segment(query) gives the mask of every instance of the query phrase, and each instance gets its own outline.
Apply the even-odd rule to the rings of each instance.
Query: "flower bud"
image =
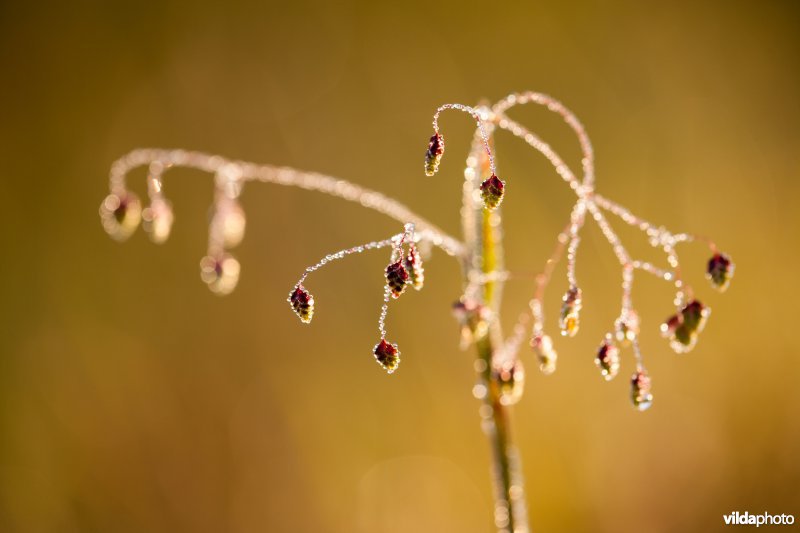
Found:
[[[173,212],[170,202],[157,195],[152,201],[150,205],[142,212],[143,228],[149,235],[151,241],[157,244],[161,244],[166,241],[170,234],[174,218]]]
[[[414,288],[416,290],[421,290],[424,284],[424,271],[421,257],[417,250],[415,245],[413,243],[409,246],[409,250],[403,262],[404,267],[408,273],[408,278],[410,283]]]
[[[386,268],[385,275],[387,283],[391,291],[392,297],[396,299],[404,292],[409,277],[409,273],[403,265],[403,261],[401,260],[391,264]]]
[[[498,178],[494,173],[490,177],[483,181],[480,187],[480,194],[486,208],[490,210],[496,209],[502,202],[504,194],[504,189],[505,185],[503,181]]]
[[[681,313],[683,320],[683,325],[693,333],[699,333],[703,330],[707,318],[711,311],[698,300],[692,300],[682,309]]]
[[[697,300],[693,300],[683,307],[679,313],[668,318],[661,326],[662,335],[670,340],[670,345],[676,353],[686,353],[692,350],[696,343],[698,335],[703,329],[711,310]]]
[[[614,329],[617,342],[622,346],[627,347],[638,337],[640,329],[638,315],[634,310],[629,310],[624,318],[620,316],[615,322]]]
[[[559,325],[560,323],[561,334],[564,336],[574,337],[577,333],[579,329],[579,314],[582,307],[582,292],[580,288],[576,287],[571,287],[565,294],[562,299],[562,306]]]
[[[130,237],[138,226],[141,219],[142,210],[140,201],[134,193],[125,191],[121,193],[111,193],[102,201],[99,211],[103,228],[114,240],[123,241]]]
[[[600,370],[601,374],[606,381],[609,381],[615,377],[619,371],[620,365],[619,349],[613,343],[611,339],[611,335],[608,335],[599,348],[595,359],[595,363]]]
[[[383,339],[374,347],[373,353],[377,362],[390,374],[396,370],[400,362],[400,352],[399,352],[396,344],[392,344]]]
[[[734,274],[735,266],[727,255],[722,253],[716,253],[708,262],[706,277],[718,291],[723,292],[727,289]]]
[[[645,411],[652,405],[653,397],[651,390],[651,381],[645,370],[640,370],[633,374],[631,381],[631,397],[634,407],[640,411]]]
[[[444,150],[444,141],[443,136],[436,132],[430,139],[427,151],[425,157],[425,174],[428,176],[432,176],[437,172]]]
[[[209,287],[212,292],[221,295],[226,295],[233,291],[238,282],[240,270],[240,266],[238,261],[230,255],[222,253],[212,256],[207,256],[202,259],[200,263],[201,269],[201,278]]]
[[[298,285],[290,294],[288,300],[293,310],[303,323],[310,323],[313,316],[314,308],[314,298],[302,285]]]
[[[539,369],[546,375],[552,374],[556,369],[557,357],[557,353],[554,349],[551,337],[545,334],[540,334],[533,337],[530,344],[540,364]]]
[[[499,398],[501,405],[512,405],[518,402],[521,397],[524,390],[525,373],[523,363],[518,359],[511,361],[506,361],[498,368],[493,370],[493,378],[498,385],[500,394]]]

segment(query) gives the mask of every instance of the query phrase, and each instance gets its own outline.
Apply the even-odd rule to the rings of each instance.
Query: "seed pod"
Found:
[[[580,288],[576,287],[571,287],[565,294],[562,299],[562,306],[559,325],[560,323],[561,334],[564,336],[574,337],[577,333],[579,329],[579,316],[582,305],[582,292]]]
[[[314,298],[302,285],[298,285],[290,294],[288,300],[293,310],[303,323],[310,323],[312,319],[314,310]]]
[[[540,364],[539,369],[546,375],[552,374],[556,369],[557,357],[557,353],[554,349],[551,337],[545,334],[540,334],[533,337],[530,344]]]
[[[706,277],[718,291],[723,292],[729,287],[732,276],[733,277],[735,266],[727,255],[722,253],[716,253],[708,262]]]
[[[123,241],[130,237],[140,223],[142,210],[140,201],[134,193],[125,191],[118,194],[114,193],[109,194],[102,202],[99,211],[103,227],[108,234],[114,239],[118,241]]]
[[[651,381],[645,370],[640,370],[633,374],[631,381],[631,398],[634,406],[637,410],[642,411],[646,410],[652,405],[653,397],[651,390]]]
[[[220,253],[213,256],[210,255],[203,258],[200,263],[201,271],[201,278],[209,287],[212,292],[221,295],[226,295],[233,291],[238,282],[240,270],[239,262],[229,254]]]
[[[416,290],[421,290],[424,284],[424,272],[422,260],[415,246],[412,242],[408,252],[403,262],[404,266],[408,273],[408,278],[410,283],[414,288]]]
[[[595,363],[600,370],[601,374],[606,381],[609,381],[615,377],[619,371],[620,365],[619,349],[613,344],[610,333],[600,346],[595,359]]]
[[[386,268],[385,275],[387,283],[391,291],[392,297],[396,299],[404,292],[409,277],[409,273],[403,265],[403,261],[401,260],[391,264]]]
[[[502,203],[505,185],[503,181],[498,178],[494,173],[490,177],[483,181],[480,187],[480,194],[486,208],[490,210],[494,210]]]
[[[142,213],[143,228],[148,234],[152,242],[157,244],[161,244],[167,240],[170,234],[174,218],[173,212],[170,202],[157,195],[152,201],[150,205]]]
[[[377,362],[390,374],[396,370],[400,362],[400,352],[399,352],[396,344],[392,344],[383,339],[379,343],[375,345],[373,353]]]
[[[493,378],[498,385],[500,394],[499,398],[501,405],[512,405],[518,402],[522,395],[524,390],[525,375],[523,363],[518,359],[504,362],[500,367],[493,370]]]
[[[430,139],[425,158],[425,174],[428,176],[433,176],[438,170],[444,150],[444,141],[443,136],[436,132]]]

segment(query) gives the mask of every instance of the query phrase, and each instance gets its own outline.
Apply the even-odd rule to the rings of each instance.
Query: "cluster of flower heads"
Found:
[[[392,251],[389,265],[385,269],[385,294],[379,321],[380,341],[372,350],[376,360],[389,374],[398,368],[400,355],[397,345],[386,340],[385,323],[389,301],[400,297],[409,285],[419,291],[424,285],[424,268],[416,242],[420,237],[415,231],[413,223],[406,223],[404,232],[385,240],[372,242],[327,255],[316,264],[308,267],[290,294],[288,300],[292,309],[303,323],[310,323],[314,313],[315,299],[303,285],[309,274],[332,261],[366,250],[391,247]],[[240,244],[244,236],[245,215],[237,200],[242,188],[242,173],[236,164],[222,164],[217,171],[215,199],[210,216],[208,254],[200,260],[201,278],[215,294],[227,294],[234,290],[239,278],[240,266],[237,260],[226,251]],[[100,214],[103,227],[114,239],[122,241],[130,237],[141,222],[153,242],[163,243],[169,235],[173,219],[170,203],[163,198],[161,177],[165,167],[162,160],[150,162],[148,177],[149,206],[142,211],[140,200],[134,193],[126,189],[112,169],[112,191],[101,203]],[[124,161],[125,166],[135,166],[138,162],[134,156],[132,161]]]
[[[495,210],[502,202],[505,191],[505,182],[497,177],[492,150],[491,150],[485,128],[483,118],[477,109],[459,104],[447,104],[437,109],[433,120],[434,134],[430,139],[425,156],[425,175],[434,176],[438,171],[445,149],[444,138],[440,132],[438,123],[440,112],[449,109],[454,109],[468,113],[476,120],[483,145],[486,152],[491,172],[490,176],[483,180],[479,187],[480,196],[486,209]]]
[[[379,320],[380,339],[373,349],[374,358],[390,374],[399,366],[400,354],[397,345],[387,340],[385,326],[389,302],[398,299],[410,287],[420,291],[424,283],[424,271],[419,242],[438,247],[451,256],[461,257],[464,253],[463,244],[396,201],[381,194],[337,178],[288,168],[228,160],[219,156],[181,150],[137,149],[117,160],[112,166],[110,176],[110,193],[102,202],[100,208],[101,224],[113,239],[123,241],[130,237],[141,222],[153,242],[163,243],[169,235],[173,220],[171,205],[163,196],[162,174],[171,167],[189,167],[216,174],[216,189],[210,215],[208,253],[200,262],[202,279],[215,294],[229,294],[238,284],[240,263],[227,252],[243,240],[246,218],[238,200],[245,182],[258,181],[296,187],[319,192],[357,203],[404,223],[404,231],[387,239],[349,248],[326,256],[306,270],[289,295],[288,303],[303,323],[311,323],[315,309],[315,299],[304,285],[309,274],[332,261],[368,250],[389,247],[391,251],[390,261],[384,271],[384,298]],[[137,196],[126,187],[126,177],[131,170],[142,165],[148,167],[147,183],[150,205],[143,210]]]
[[[383,305],[381,309],[378,327],[380,334],[380,339],[373,349],[374,358],[388,373],[392,373],[398,368],[400,361],[400,354],[397,344],[386,340],[386,329],[385,325],[389,302],[399,298],[409,286],[421,291],[424,283],[424,269],[416,241],[418,237],[415,232],[414,224],[407,223],[403,232],[383,241],[376,241],[346,249],[327,255],[314,265],[307,268],[290,293],[287,300],[295,313],[303,323],[310,323],[314,312],[314,298],[304,286],[304,282],[311,273],[331,262],[352,254],[361,253],[366,250],[391,247],[390,261],[384,271],[385,284]]]
[[[455,109],[470,114],[477,122],[476,140],[481,140],[473,148],[466,177],[468,182],[478,176],[484,177],[477,187],[485,210],[494,211],[504,199],[505,183],[498,178],[487,132],[498,128],[506,130],[523,140],[547,157],[558,173],[578,196],[568,225],[559,236],[556,249],[546,264],[545,271],[536,278],[536,292],[530,303],[530,312],[523,314],[512,336],[497,351],[500,356],[496,364],[500,383],[513,384],[513,373],[524,375],[517,365],[516,352],[524,332],[524,325],[533,319],[530,345],[537,357],[541,371],[548,375],[556,370],[557,355],[552,338],[544,332],[543,294],[555,266],[566,248],[568,288],[562,299],[559,327],[562,336],[573,337],[578,333],[584,296],[576,280],[576,258],[580,231],[589,213],[608,240],[622,267],[622,307],[611,331],[605,334],[597,350],[595,362],[603,379],[612,380],[619,373],[621,366],[620,348],[632,347],[637,367],[631,378],[631,398],[636,409],[645,410],[652,404],[651,382],[644,365],[638,341],[640,323],[631,298],[634,270],[640,270],[674,283],[676,290],[674,302],[677,311],[660,328],[676,353],[686,353],[694,347],[711,310],[692,296],[692,290],[681,278],[676,245],[683,242],[704,241],[713,253],[705,274],[715,289],[725,291],[734,272],[734,265],[727,255],[718,251],[714,242],[688,234],[675,234],[635,216],[623,207],[597,194],[594,187],[593,151],[588,136],[578,119],[559,102],[542,93],[511,94],[492,107],[474,108],[458,104],[449,104],[438,108],[433,120],[434,132],[425,155],[425,171],[428,176],[437,172],[444,152],[444,140],[438,126],[439,113],[446,109]],[[511,107],[528,102],[543,105],[560,115],[576,133],[582,149],[583,178],[579,180],[550,146],[505,114]],[[632,258],[608,222],[603,211],[616,215],[624,222],[645,232],[651,245],[664,251],[670,269],[661,269],[647,262]],[[496,319],[488,302],[466,296],[453,307],[462,328],[462,340],[469,343],[488,332],[488,323]],[[483,169],[479,169],[478,159],[483,159]]]
[[[147,179],[147,186],[150,203],[144,210],[137,195],[126,188],[123,179],[127,167],[143,163],[140,153],[135,152],[117,162],[112,170],[111,193],[101,202],[100,213],[102,225],[112,238],[122,241],[130,237],[140,222],[152,241],[158,244],[164,243],[169,237],[174,219],[171,203],[164,198],[162,178],[164,171],[171,165],[162,158],[150,161]],[[216,172],[216,185],[213,204],[210,213],[209,237],[207,255],[200,260],[201,278],[213,292],[222,295],[232,292],[239,281],[240,263],[227,251],[240,244],[244,236],[246,221],[244,212],[238,201],[243,185],[240,169],[232,164],[219,166]]]
[[[709,240],[688,234],[675,234],[640,218],[594,191],[593,149],[583,127],[574,114],[555,99],[537,92],[513,94],[491,107],[476,108],[452,103],[438,108],[433,119],[434,133],[427,145],[424,168],[426,176],[437,174],[446,146],[438,125],[439,114],[449,108],[470,114],[478,125],[466,172],[464,217],[477,210],[488,214],[491,228],[500,227],[499,208],[505,197],[506,182],[498,178],[489,136],[496,129],[507,130],[544,155],[577,196],[567,227],[558,235],[557,244],[542,273],[536,277],[535,293],[509,339],[494,348],[491,374],[504,403],[514,403],[521,394],[525,370],[516,355],[531,321],[530,345],[544,374],[555,372],[558,357],[551,337],[544,332],[543,298],[556,264],[566,250],[568,287],[563,297],[558,326],[563,337],[573,337],[578,333],[584,297],[576,279],[576,259],[580,233],[589,213],[610,244],[622,268],[622,304],[619,316],[600,342],[594,361],[605,381],[613,379],[621,370],[621,348],[632,348],[637,366],[631,378],[631,399],[640,411],[652,405],[651,382],[644,365],[638,342],[640,323],[631,299],[634,271],[643,271],[675,284],[675,313],[662,324],[661,331],[675,351],[683,354],[693,348],[711,312],[682,280],[676,245],[694,240],[705,242],[713,252],[705,273],[712,286],[724,292],[734,274],[734,263]],[[180,150],[136,149],[111,165],[110,192],[99,207],[103,227],[115,240],[126,240],[142,222],[152,241],[162,244],[169,236],[173,221],[172,205],[163,197],[162,175],[169,167],[180,166],[199,169],[216,174],[216,187],[210,215],[208,250],[200,263],[202,280],[217,294],[229,294],[237,285],[241,265],[228,251],[242,242],[246,219],[238,199],[245,181],[254,180],[322,192],[373,209],[405,224],[403,233],[328,255],[306,270],[287,298],[292,309],[303,323],[311,323],[316,302],[304,284],[308,275],[329,262],[367,250],[389,247],[392,255],[384,272],[384,296],[378,323],[380,339],[372,351],[377,362],[391,374],[401,362],[397,345],[386,339],[385,323],[389,303],[403,295],[408,286],[421,290],[425,276],[417,244],[424,241],[462,260],[468,282],[462,299],[453,307],[462,327],[462,345],[478,341],[489,335],[490,327],[498,326],[497,301],[488,301],[481,288],[490,282],[498,286],[509,276],[500,269],[486,273],[474,232],[465,221],[465,243],[453,238],[391,198],[337,178],[285,168],[227,160],[219,156]],[[560,115],[576,134],[582,150],[583,177],[579,180],[557,153],[541,139],[505,114],[512,106],[535,102]],[[604,213],[609,213],[647,234],[650,244],[666,253],[668,269],[632,258],[611,227]],[[124,185],[127,173],[137,166],[148,166],[147,187],[150,204],[143,209],[139,198]]]

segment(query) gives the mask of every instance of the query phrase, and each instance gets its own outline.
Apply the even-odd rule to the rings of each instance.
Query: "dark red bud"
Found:
[[[492,210],[498,207],[501,203],[503,199],[505,185],[503,181],[498,178],[495,174],[493,174],[481,184],[480,189],[481,197],[487,209]]]
[[[385,276],[393,298],[398,298],[404,291],[409,278],[409,274],[403,264],[403,260],[390,264],[386,269]]]
[[[373,351],[376,361],[389,373],[395,372],[400,362],[400,352],[399,352],[396,344],[392,344],[383,339],[374,347]]]

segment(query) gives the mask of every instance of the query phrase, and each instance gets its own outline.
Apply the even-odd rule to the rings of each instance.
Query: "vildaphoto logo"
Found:
[[[794,524],[795,520],[794,516],[789,514],[771,515],[769,513],[755,514],[734,512],[723,516],[724,521],[726,525],[754,525],[758,527],[762,525],[790,525]]]

